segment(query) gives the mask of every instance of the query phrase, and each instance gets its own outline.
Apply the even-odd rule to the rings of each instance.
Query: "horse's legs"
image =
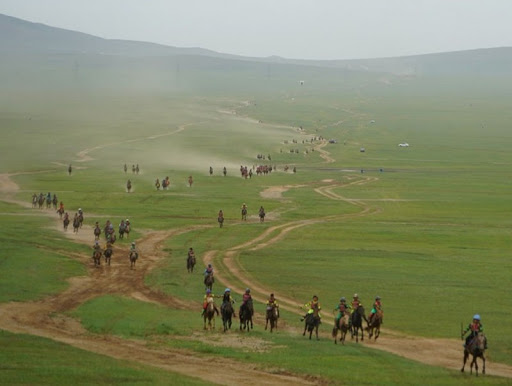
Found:
[[[463,365],[461,369],[461,372],[464,372],[465,365],[467,361],[469,354],[467,350],[464,350],[463,361]]]
[[[486,361],[484,356],[482,353],[482,357],[483,365],[482,374],[485,374],[485,363]]]
[[[267,330],[268,326],[269,319],[267,316],[266,321],[265,330]],[[272,325],[271,323],[271,327],[272,329]]]

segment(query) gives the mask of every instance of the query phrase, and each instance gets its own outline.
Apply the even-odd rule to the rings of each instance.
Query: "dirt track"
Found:
[[[129,270],[128,265],[126,248],[115,247],[112,265],[101,269],[92,268],[90,255],[71,255],[89,267],[88,276],[71,278],[69,288],[62,293],[36,302],[0,304],[0,329],[18,333],[24,333],[41,336],[87,350],[116,358],[130,360],[223,384],[260,384],[263,376],[267,385],[306,384],[323,384],[323,379],[291,374],[284,374],[275,369],[263,370],[225,358],[219,359],[184,350],[148,348],[147,341],[132,341],[109,336],[101,336],[88,333],[78,322],[73,319],[62,316],[62,312],[71,310],[88,300],[104,294],[118,294],[179,309],[200,309],[199,303],[193,304],[153,290],[144,285],[144,275],[157,266],[164,255],[160,248],[166,239],[199,228],[191,226],[177,230],[161,232],[149,231],[137,242],[141,255],[135,270]],[[344,184],[337,182],[320,182],[316,192],[334,200],[341,200],[361,208],[358,213],[301,220],[273,226],[254,239],[233,247],[222,256],[217,256],[217,251],[209,251],[202,256],[205,263],[220,258],[220,263],[228,269],[225,273],[217,272],[216,277],[237,292],[244,291],[229,280],[234,277],[250,288],[256,300],[264,302],[270,290],[260,283],[253,280],[236,259],[238,250],[264,248],[282,239],[289,232],[296,228],[340,218],[350,218],[370,215],[379,211],[360,200],[346,198],[333,191],[349,184],[360,184],[371,183],[375,177],[361,177]],[[385,329],[378,341],[363,344],[427,364],[459,370],[461,364],[462,350],[460,341],[422,338],[407,336]],[[0,199],[26,206],[31,205],[12,199],[19,187],[5,174],[0,174]],[[487,366],[488,374],[512,378],[512,367],[488,362]],[[92,228],[85,226],[76,236],[71,230],[65,234],[77,242],[90,245],[92,238]],[[301,314],[294,299],[279,297],[281,306],[285,311]],[[261,194],[275,194],[295,187],[290,186],[271,189]],[[208,373],[200,372],[206,357],[210,365]],[[36,210],[42,215],[55,216],[54,211]],[[56,220],[55,226],[61,229],[60,222]],[[88,154],[84,150],[82,158]]]

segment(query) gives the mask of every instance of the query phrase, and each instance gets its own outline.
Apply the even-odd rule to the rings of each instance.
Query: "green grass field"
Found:
[[[8,98],[3,92],[0,113],[2,173],[23,173],[10,177],[20,188],[13,198],[29,203],[33,193],[55,192],[70,212],[84,207],[87,225],[130,217],[134,240],[149,230],[166,230],[201,225],[205,226],[165,240],[165,259],[144,278],[148,287],[197,305],[197,310],[179,310],[118,296],[99,296],[68,312],[92,333],[146,340],[159,347],[183,348],[201,355],[231,358],[246,364],[321,377],[332,383],[383,384],[447,384],[476,383],[452,370],[420,364],[385,352],[350,343],[344,347],[334,346],[329,338],[313,343],[286,329],[271,336],[258,325],[252,336],[267,347],[260,352],[227,346],[211,346],[197,335],[203,333],[199,314],[203,293],[201,260],[194,275],[185,273],[186,250],[193,245],[198,257],[209,251],[218,251],[212,262],[223,275],[222,254],[236,246],[254,239],[273,226],[309,219],[317,221],[295,229],[264,249],[238,249],[234,258],[250,279],[279,296],[293,298],[299,305],[318,293],[324,308],[324,333],[330,330],[331,312],[339,298],[358,292],[368,309],[375,295],[382,296],[386,317],[385,328],[414,336],[459,339],[461,321],[469,324],[472,314],[480,312],[489,342],[491,360],[512,366],[512,327],[505,322],[512,314],[508,291],[511,281],[509,197],[512,135],[508,127],[511,116],[506,87],[481,78],[469,86],[464,80],[410,79],[384,85],[373,78],[332,79],[333,73],[314,72],[302,89],[293,79],[305,76],[298,69],[272,73],[273,82],[246,69],[229,78],[183,77],[195,84],[188,93],[115,88],[105,92],[92,86],[74,90],[23,89]],[[64,238],[50,217],[37,215],[38,211],[0,200],[1,267],[9,274],[0,276],[0,302],[37,300],[64,291],[69,277],[87,275],[86,267],[67,253],[90,254],[90,245],[79,245]],[[78,377],[81,383],[166,383],[164,371],[118,361],[110,377],[90,373],[82,362],[85,357],[103,372],[110,370],[98,356],[38,338],[2,332],[4,368],[0,378],[11,384],[58,383],[65,377]],[[259,164],[256,154],[271,155],[278,172],[246,180],[240,178],[239,166]],[[336,138],[337,142],[323,147],[335,161],[326,164],[311,137]],[[169,175],[172,184],[168,191],[155,191],[154,181]],[[281,197],[263,197],[260,192],[273,187],[287,186]],[[296,314],[281,312],[290,329],[302,327]],[[241,203],[249,204],[249,223],[239,222]],[[140,164],[141,174],[123,173],[123,164]],[[506,384],[509,379],[487,376],[477,383]],[[226,215],[225,227],[219,230],[215,217],[220,208]],[[262,225],[255,217],[261,204],[269,215]],[[125,193],[126,179],[131,178],[135,191]],[[330,197],[315,189],[332,185]],[[244,289],[246,284],[233,276],[229,281]],[[283,172],[284,166],[296,166],[297,174]],[[179,384],[195,384],[195,379],[184,377]],[[69,162],[75,167],[72,176],[66,174]],[[187,187],[188,175],[195,177],[193,187]],[[256,312],[264,312],[263,304],[256,303]],[[221,282],[215,288],[219,294],[226,284]],[[69,354],[73,367],[63,363]],[[46,368],[43,379],[35,376]],[[229,175],[220,175],[225,165]],[[407,141],[410,148],[397,147]],[[211,165],[215,175],[207,175]]]

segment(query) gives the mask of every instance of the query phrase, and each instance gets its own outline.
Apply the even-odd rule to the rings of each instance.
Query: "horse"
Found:
[[[242,219],[243,220],[245,220],[246,222],[247,218],[247,208],[245,207],[243,207],[241,211]]]
[[[189,187],[191,187],[193,183],[193,179],[192,176],[189,176],[188,181]]]
[[[209,297],[207,300],[207,304],[206,309],[205,309],[203,314],[204,322],[204,330],[206,330],[206,322],[208,318],[208,324],[210,331],[212,328],[212,323],[213,325],[213,329],[215,329],[215,313],[219,311],[215,310],[214,301],[213,297]]]
[[[68,167],[68,174],[71,175],[72,173],[72,168],[71,163]]]
[[[196,258],[194,254],[190,254],[189,252],[187,259],[187,270],[189,273],[193,273],[194,267],[196,263]]]
[[[63,221],[63,226],[65,231],[67,231],[69,223],[70,223],[69,217],[67,216],[66,216]]]
[[[59,216],[61,220],[64,213],[64,208],[60,208],[56,211],[59,215]]]
[[[219,227],[222,228],[223,226],[224,218],[223,216],[219,216],[218,219]]]
[[[123,221],[121,224],[120,222],[119,229],[119,235],[120,239],[123,239],[124,238],[124,234],[126,231],[126,225]]]
[[[84,217],[82,212],[81,211],[78,215],[79,227],[82,228]]]
[[[136,261],[138,258],[138,253],[135,251],[131,251],[129,257],[130,261],[130,265],[131,269],[134,269]]]
[[[105,264],[108,264],[110,266],[112,254],[113,254],[112,248],[107,248],[104,252],[105,260]]]
[[[124,234],[126,234],[126,237],[129,238],[129,235],[131,228],[130,224],[126,223],[125,225]]]
[[[270,322],[270,332],[272,333],[274,328],[277,329],[277,323],[279,316],[279,309],[275,303],[267,306],[266,311],[266,321],[265,330],[267,330],[269,322]]]
[[[78,231],[80,227],[80,221],[77,215],[73,220],[73,229],[74,233],[78,233]]]
[[[36,208],[37,207],[38,199],[37,195],[35,193],[32,197],[32,208]]]
[[[96,249],[93,255],[94,265],[95,267],[99,267],[101,264],[100,260],[102,255],[102,251],[100,249]]]
[[[343,345],[344,344],[347,332],[348,332],[349,328],[349,317],[350,317],[348,313],[344,313],[344,315],[339,319],[338,323],[334,326],[333,330],[332,335],[334,339],[334,343],[337,344],[337,334],[339,330],[341,332],[340,341]]]
[[[57,196],[54,194],[52,201],[53,207],[55,209],[57,209],[57,205],[58,201]]]
[[[45,197],[41,194],[38,199],[38,205],[39,209],[42,209],[45,201]]]
[[[206,288],[212,290],[213,285],[215,281],[213,276],[210,272],[210,274],[206,275],[204,279],[204,284]]]
[[[305,322],[305,326],[303,334],[304,337],[306,333],[306,329],[309,333],[309,339],[311,340],[313,330],[315,330],[316,338],[318,341],[319,339],[318,334],[318,330],[320,322],[319,311],[317,307],[315,307],[312,313],[307,314],[304,320]]]
[[[375,340],[379,337],[380,333],[380,327],[382,323],[383,315],[383,314],[382,310],[378,310],[374,315],[374,316],[370,318],[370,322],[368,323],[368,327],[366,328],[369,334],[369,338],[370,340],[374,334],[375,336]]]
[[[233,307],[231,302],[227,301],[222,304],[221,308],[221,312],[224,330],[225,333],[228,329],[231,329],[232,323],[232,317],[234,313]]]
[[[260,222],[264,222],[265,215],[265,211],[264,211],[263,207],[260,207],[259,214]]]
[[[211,167],[210,166],[209,171],[210,176],[214,175],[213,174],[213,168]]]
[[[473,365],[475,366],[476,376],[478,376],[478,369],[477,358],[481,358],[483,362],[482,374],[485,374],[485,362],[486,362],[484,354],[485,352],[485,344],[486,338],[484,334],[480,332],[466,345],[464,350],[463,365],[460,372],[464,372],[465,365],[468,358],[471,353],[472,357],[472,360],[470,364],[470,374],[472,374]]]
[[[131,191],[132,185],[130,180],[127,181],[126,189],[127,187],[127,192],[130,193]]]
[[[101,228],[100,230],[99,226],[96,226],[94,230],[94,232],[95,240],[99,240],[99,238],[101,234]]]
[[[226,176],[227,172],[227,170],[225,166],[223,169],[223,175]]]
[[[364,307],[360,305],[357,308],[352,314],[351,319],[352,317],[352,326],[351,335],[352,339],[356,336],[356,342],[360,341],[359,340],[359,329],[361,332],[361,338],[362,342],[364,340],[364,336],[362,324],[362,320],[364,319],[367,323],[368,325],[368,321],[366,317]]]
[[[128,165],[124,164],[124,171],[126,174],[127,170],[127,166]]]
[[[242,304],[240,308],[239,314],[240,326],[240,330],[246,330],[247,328],[248,333],[252,328],[253,330],[253,319],[252,321],[253,308],[252,299],[249,299],[246,304]]]
[[[49,209],[51,208],[52,202],[51,196],[47,196],[46,199],[46,208]]]

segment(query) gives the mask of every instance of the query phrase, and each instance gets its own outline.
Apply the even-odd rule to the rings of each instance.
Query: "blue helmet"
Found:
[[[481,319],[479,314],[475,314],[473,317],[474,320],[476,320],[480,321]]]
[[[225,292],[230,292],[231,291],[228,287],[227,289],[226,287]]]
[[[206,293],[211,293],[212,291],[208,288],[206,291]]]

